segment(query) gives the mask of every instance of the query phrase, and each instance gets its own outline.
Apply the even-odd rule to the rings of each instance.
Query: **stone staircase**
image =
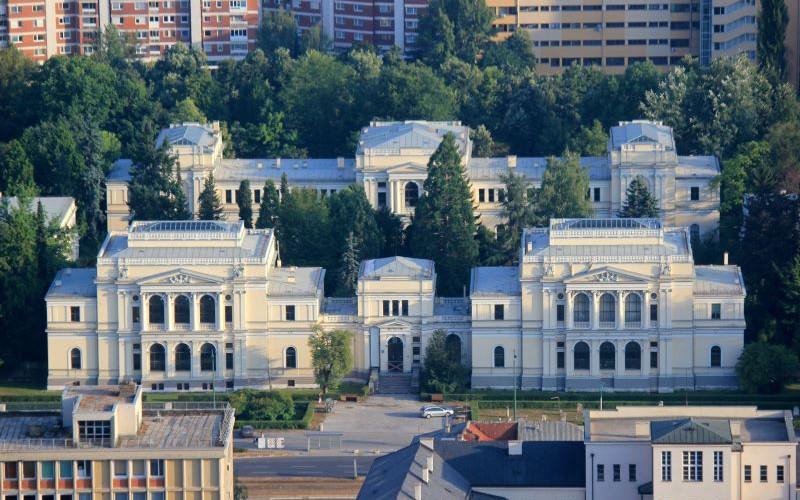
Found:
[[[380,394],[408,394],[413,392],[412,383],[412,379],[413,377],[411,373],[380,373],[379,378],[378,388],[377,392]]]

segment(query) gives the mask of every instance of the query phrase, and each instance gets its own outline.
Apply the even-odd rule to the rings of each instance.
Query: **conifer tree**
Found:
[[[593,213],[593,208],[586,194],[589,188],[589,178],[588,173],[580,164],[580,158],[567,150],[562,159],[552,157],[547,160],[547,167],[542,176],[541,188],[534,192],[534,209],[537,224],[547,224],[550,218],[576,218],[591,217]]]
[[[239,219],[243,220],[245,228],[252,228],[253,226],[252,220],[253,216],[252,202],[253,200],[249,180],[241,180],[237,195],[237,204],[239,208]]]
[[[351,231],[345,239],[345,245],[341,260],[339,271],[339,293],[343,296],[353,296],[355,292],[360,264],[360,259],[356,239]]]
[[[758,18],[757,53],[760,66],[768,71],[772,71],[781,79],[785,78],[787,65],[786,56],[785,36],[789,18],[788,9],[784,0],[762,0]],[[799,82],[790,82],[796,85]]]
[[[131,179],[129,183],[129,204],[132,220],[185,220],[191,218],[187,208],[185,193],[182,188],[179,167],[174,174],[175,158],[170,154],[168,144],[166,140],[160,149],[150,146],[142,148],[135,165],[131,170]]]
[[[261,199],[261,204],[259,210],[259,215],[255,226],[260,229],[271,228],[275,227],[280,202],[278,193],[274,181],[268,179],[265,183]]]
[[[644,178],[640,176],[636,176],[626,189],[626,200],[621,211],[619,213],[619,217],[632,218],[655,218],[659,216],[658,202],[648,189],[647,184]]]
[[[284,171],[281,176],[279,194],[280,192],[280,202],[283,203],[289,193],[288,179],[287,175]]]
[[[500,179],[505,183],[505,196],[501,203],[501,217],[505,220],[502,229],[498,228],[498,243],[500,247],[500,255],[495,260],[498,265],[515,265],[517,261],[520,250],[519,246],[522,232],[526,227],[533,225],[535,218],[532,206],[528,198],[528,194],[531,189],[530,183],[521,175],[510,171],[505,174],[501,174]]]
[[[219,220],[224,219],[222,204],[216,189],[215,181],[213,173],[204,180],[204,185],[198,199],[199,204],[197,218],[200,220]]]
[[[413,223],[413,236],[411,240],[412,256],[434,260],[436,265],[438,294],[445,296],[455,296],[460,295],[469,278],[470,269],[475,265],[478,254],[478,247],[475,238],[475,218],[470,188],[453,135],[448,132],[430,159],[428,166],[428,175],[424,184],[424,194],[419,198]]]

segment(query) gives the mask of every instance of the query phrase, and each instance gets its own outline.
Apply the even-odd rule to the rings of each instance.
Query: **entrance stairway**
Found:
[[[412,373],[379,373],[378,394],[408,394],[413,392],[412,383]]]

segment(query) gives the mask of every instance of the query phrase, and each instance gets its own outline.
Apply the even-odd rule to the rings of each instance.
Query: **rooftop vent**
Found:
[[[27,436],[33,438],[38,438],[43,436],[43,430],[41,425],[37,424],[30,424],[27,429]]]
[[[257,164],[257,168],[259,169],[263,169],[263,164],[262,162],[258,162]]]
[[[278,156],[275,160],[275,168],[281,168],[281,158],[279,157]]]
[[[523,454],[522,449],[522,441],[508,441],[508,456],[520,456]]]

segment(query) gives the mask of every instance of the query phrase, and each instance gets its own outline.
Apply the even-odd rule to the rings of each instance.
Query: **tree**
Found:
[[[447,120],[452,119],[457,115],[457,110],[452,92],[446,85],[443,79],[434,73],[431,68],[419,63],[412,64],[401,62],[395,65],[384,65],[380,73],[375,89],[376,114],[398,120],[407,119]],[[425,89],[424,93],[419,91]]]
[[[19,136],[20,131],[30,124],[34,118],[39,119],[31,110],[29,105],[31,97],[31,81],[40,67],[32,59],[26,56],[13,45],[0,51],[0,142],[4,142]]]
[[[482,224],[477,224],[475,239],[478,246],[478,256],[477,263],[481,266],[492,266],[504,262],[505,256],[502,250],[496,233],[486,227]],[[496,228],[502,232],[504,227],[500,225]]]
[[[413,236],[411,240],[411,249],[414,256],[434,260],[437,268],[437,292],[443,296],[459,296],[468,281],[470,271],[477,259],[478,249],[475,239],[475,218],[470,188],[453,134],[447,133],[429,161],[427,178],[424,183],[424,194],[419,198],[413,222]]]
[[[273,181],[269,178],[265,183],[262,195],[258,218],[256,222],[256,227],[260,229],[271,228],[275,227],[278,215],[280,202],[278,192]]]
[[[129,31],[123,33],[113,24],[109,22],[104,29],[99,31],[95,40],[92,57],[105,64],[117,69],[127,69],[130,65],[128,61],[136,57],[137,43],[133,33]]]
[[[213,116],[219,113],[217,109],[223,101],[220,95],[220,88],[210,71],[205,53],[199,45],[190,45],[179,43],[168,47],[146,75],[153,88],[153,97],[168,111],[174,110],[181,101],[189,97],[205,116]]]
[[[770,127],[764,139],[769,146],[771,161],[779,181],[779,189],[792,193],[800,192],[800,122],[793,120],[782,121]]]
[[[341,378],[351,371],[353,363],[352,354],[352,333],[345,330],[324,331],[319,325],[313,325],[312,334],[307,341],[311,351],[312,363],[316,381],[322,390],[323,396],[327,394],[328,390],[337,388]]]
[[[185,194],[182,188],[179,169],[174,173],[175,159],[170,152],[168,141],[165,141],[159,149],[149,145],[143,148],[131,171],[131,179],[129,183],[129,204],[132,220],[185,220],[191,217],[188,211]]]
[[[455,36],[453,23],[445,11],[443,2],[431,2],[427,10],[420,20],[418,31],[418,38],[419,56],[428,66],[436,68],[449,58],[455,55]]]
[[[472,156],[476,158],[491,157],[494,143],[492,137],[491,132],[487,129],[485,125],[481,124],[475,129],[470,131],[470,139],[472,140],[473,146]]]
[[[249,180],[245,179],[240,182],[240,185],[237,191],[237,197],[236,201],[239,209],[238,215],[240,220],[243,220],[245,228],[252,228],[253,224],[252,220],[253,216],[253,211],[252,206],[253,200]]]
[[[786,66],[787,68],[785,38],[789,17],[788,9],[784,0],[762,0],[758,17],[757,52],[758,60],[761,68],[773,73],[781,80],[786,79]]]
[[[606,155],[608,136],[599,120],[594,120],[591,127],[582,126],[578,132],[568,143],[568,149],[580,156],[602,157]]]
[[[28,157],[26,152],[22,144],[19,140],[13,140],[4,144],[0,144],[0,191],[5,195],[15,196],[26,193],[32,196],[37,192],[37,187],[34,180],[34,168]]]
[[[536,58],[534,54],[533,46],[527,31],[525,30],[516,30],[512,35],[501,42],[497,43],[489,43],[480,62],[482,67],[495,66],[507,72],[520,72],[533,69],[536,64]]]
[[[448,335],[445,329],[436,329],[428,340],[425,350],[423,365],[424,380],[426,390],[431,392],[444,393],[450,393],[457,392],[465,387],[468,374],[461,362],[461,353],[452,347],[454,343],[448,343]]]
[[[546,224],[550,218],[577,218],[590,217],[594,214],[590,200],[586,197],[589,189],[589,178],[588,173],[580,164],[580,158],[572,153],[566,151],[562,159],[551,157],[547,159],[547,167],[543,173],[541,187],[534,192],[534,211],[538,224]]]
[[[784,346],[774,345],[762,341],[750,343],[746,345],[736,365],[736,372],[744,389],[751,393],[765,394],[779,392],[787,384],[794,380],[799,366],[797,356]]]
[[[383,207],[375,212],[375,218],[381,237],[381,247],[379,257],[395,256],[399,255],[403,246],[403,221],[387,207]]]
[[[195,104],[191,97],[187,97],[184,99],[177,102],[175,107],[170,116],[170,123],[181,123],[190,122],[207,123],[207,118],[203,113]]]
[[[320,52],[330,52],[332,49],[332,43],[323,30],[321,23],[318,23],[306,30],[301,35],[299,45],[300,46],[299,53],[304,54],[312,50]]]
[[[217,192],[213,173],[204,179],[203,189],[198,198],[198,211],[197,216],[198,220],[219,220],[224,219],[224,210],[222,206],[221,201]]]
[[[297,56],[299,51],[299,41],[297,33],[297,23],[292,13],[285,9],[280,8],[270,13],[266,13],[263,18],[258,34],[257,46],[267,54],[274,52],[277,48],[284,48],[289,50],[292,56]]]
[[[360,264],[360,260],[356,240],[352,232],[350,232],[345,240],[345,246],[342,254],[341,263],[339,269],[339,293],[343,296],[352,296],[355,294]]]
[[[626,198],[622,210],[618,213],[619,217],[628,218],[657,218],[659,214],[658,202],[654,196],[650,193],[646,180],[641,176],[636,176],[627,187],[626,192]]]
[[[465,61],[472,63],[476,62],[479,53],[489,42],[492,31],[492,22],[495,16],[493,10],[487,6],[484,0],[432,0],[420,20],[417,45],[421,50],[421,56],[428,64],[435,66],[444,61],[448,55],[453,54]]]
[[[81,155],[73,131],[73,127],[65,119],[61,119],[56,122],[42,122],[35,126],[26,129],[21,139],[28,157],[34,168],[34,178],[42,196],[71,196],[75,187],[74,183],[79,177],[85,166],[84,160]]]
[[[282,198],[276,224],[276,232],[280,246],[282,258],[285,265],[308,266],[320,266],[326,269],[336,269],[339,262],[341,247],[332,243],[333,238],[329,216],[328,204],[319,196],[315,190],[304,188],[292,189]]]
[[[106,154],[104,138],[95,124],[85,119],[80,122],[77,134],[77,147],[84,161],[84,167],[78,172],[73,172],[74,181],[72,195],[76,198],[79,220],[85,229],[84,242],[93,255],[102,242],[102,237],[105,233],[105,227],[106,215],[104,210],[105,188],[105,177],[111,166]]]
[[[502,228],[498,228],[498,242],[500,253],[497,265],[516,265],[519,257],[521,236],[524,229],[534,224],[535,220],[535,214],[529,196],[531,185],[523,175],[509,171],[500,175],[500,179],[505,185],[505,196],[501,203],[501,218],[504,222]]]

